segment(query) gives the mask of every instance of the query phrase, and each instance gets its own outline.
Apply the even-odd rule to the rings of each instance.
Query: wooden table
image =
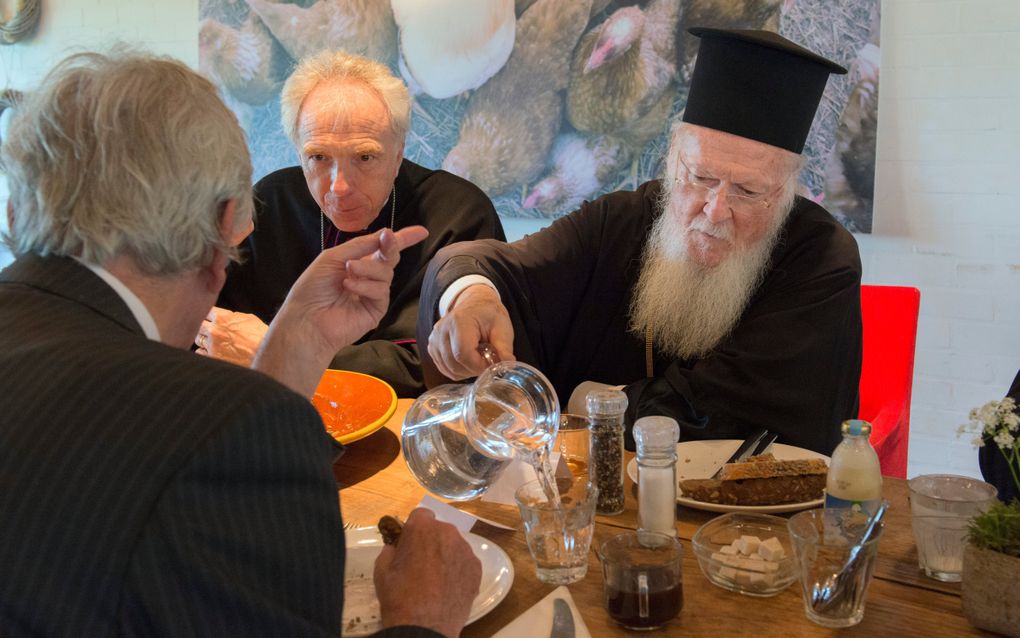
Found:
[[[947,636],[990,635],[973,628],[962,615],[959,585],[934,581],[920,573],[910,522],[906,480],[885,477],[883,491],[890,504],[874,579],[868,591],[865,618],[859,625],[842,631],[851,636]],[[800,587],[796,584],[772,598],[752,598],[729,592],[710,583],[701,572],[689,541],[700,525],[718,514],[678,506],[678,532],[684,546],[684,604],[678,618],[654,633],[689,636],[824,636],[838,633],[809,622],[804,613]],[[335,466],[344,520],[369,525],[385,513],[405,517],[426,493],[409,472],[400,454],[400,427],[411,400],[400,399],[396,412],[382,430],[349,446]],[[464,629],[465,638],[490,636],[548,594],[555,587],[538,581],[515,507],[475,501],[455,504],[459,508],[515,528],[512,532],[479,522],[472,531],[496,543],[508,553],[515,570],[514,584],[506,598],[493,610]],[[585,579],[568,586],[592,636],[634,635],[642,632],[627,632],[610,619],[602,606],[602,574],[593,551]],[[638,527],[636,488],[628,477],[625,513],[617,516],[597,517],[594,544],[621,531]]]

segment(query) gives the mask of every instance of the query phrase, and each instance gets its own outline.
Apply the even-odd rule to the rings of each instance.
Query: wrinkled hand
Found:
[[[195,340],[199,354],[225,360],[244,366],[250,366],[257,350],[269,326],[252,314],[235,312],[214,306],[203,321]]]
[[[294,284],[285,301],[281,313],[288,312],[292,317],[301,315],[304,324],[313,328],[335,351],[355,341],[376,326],[386,311],[389,303],[389,291],[394,269],[400,258],[400,251],[423,240],[428,235],[424,227],[414,226],[395,232],[387,230],[371,235],[354,239],[322,252],[302,274]]]
[[[479,343],[487,342],[496,350],[497,360],[513,360],[513,327],[508,313],[494,290],[484,285],[472,285],[459,294],[445,316],[436,323],[429,337],[428,352],[440,373],[453,381],[476,376],[486,369],[489,364],[478,351]]]
[[[376,592],[380,602],[382,628],[404,625],[415,625],[432,629],[450,638],[458,636],[468,618],[473,601],[479,590],[481,575],[481,564],[460,532],[451,525],[436,520],[431,510],[420,508],[413,511],[407,519],[398,544],[384,546],[375,564],[374,577]]]
[[[306,396],[310,396],[326,366],[338,350],[352,343],[378,324],[389,304],[389,288],[400,251],[423,240],[429,234],[423,226],[411,226],[395,232],[389,229],[353,239],[321,253],[295,282],[267,332],[252,365]]]

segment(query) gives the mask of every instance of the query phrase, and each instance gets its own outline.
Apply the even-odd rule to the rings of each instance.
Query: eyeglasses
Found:
[[[731,209],[736,210],[748,211],[758,209],[769,209],[773,203],[770,199],[771,195],[783,188],[792,176],[792,173],[784,182],[771,191],[760,193],[749,192],[737,185],[730,184],[726,194],[726,203]],[[674,179],[674,183],[679,186],[685,186],[691,188],[707,201],[718,196],[721,187],[723,182],[715,178],[702,176],[695,173],[678,157],[682,173]]]

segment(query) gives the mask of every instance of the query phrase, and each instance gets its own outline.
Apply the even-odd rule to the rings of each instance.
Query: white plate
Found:
[[[677,480],[709,478],[736,450],[742,441],[729,439],[719,440],[691,441],[679,443],[677,447]],[[784,513],[823,505],[824,497],[809,501],[762,506],[752,506],[730,505],[702,502],[684,496],[677,485],[677,502],[691,508],[717,512],[743,511],[765,513]],[[820,458],[829,463],[829,457],[807,449],[776,443],[768,450],[779,460],[788,460]],[[627,467],[628,476],[637,484],[638,478],[636,459],[632,459]]]
[[[379,603],[374,590],[373,577],[374,562],[383,545],[378,530],[374,527],[345,530],[346,549],[344,599],[342,634],[346,637],[366,636],[380,630]],[[469,624],[491,611],[509,593],[514,577],[513,565],[505,551],[487,539],[469,532],[463,535],[482,564],[481,588],[473,603],[468,620]]]

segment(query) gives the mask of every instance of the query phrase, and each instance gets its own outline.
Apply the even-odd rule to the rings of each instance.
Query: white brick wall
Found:
[[[137,46],[153,52],[173,56],[196,68],[198,60],[198,0],[50,0],[41,3],[41,20],[36,32],[29,38],[13,45],[0,46],[0,88],[31,90],[53,64],[72,52],[107,47],[115,41]],[[0,211],[5,210],[7,197],[6,181],[0,178]],[[0,267],[10,260],[5,248],[0,244]],[[6,228],[6,215],[0,214],[0,228]],[[3,10],[9,12],[12,4]]]
[[[882,28],[883,57],[879,123],[879,167],[874,235],[859,237],[867,283],[917,285],[923,292],[915,372],[909,475],[946,470],[979,476],[976,457],[968,439],[956,437],[955,428],[965,420],[968,409],[1003,394],[1020,365],[1020,216],[1016,202],[1020,189],[1020,124],[1016,115],[1020,86],[1020,3],[1015,0],[888,0],[883,3]]]
[[[909,475],[943,470],[977,475],[976,454],[968,441],[956,438],[955,430],[970,407],[1003,394],[1020,364],[1020,168],[1020,0],[885,0],[881,24],[883,49],[875,233],[859,236],[866,283],[916,285],[922,293],[915,377]],[[4,87],[30,88],[49,65],[73,46],[99,46],[113,39],[145,43],[150,49],[176,56],[193,65],[197,63],[197,0],[166,2],[131,0],[52,0],[43,4],[44,22],[30,42],[0,48],[0,80]],[[507,220],[507,232],[513,239],[542,227],[539,221]]]

